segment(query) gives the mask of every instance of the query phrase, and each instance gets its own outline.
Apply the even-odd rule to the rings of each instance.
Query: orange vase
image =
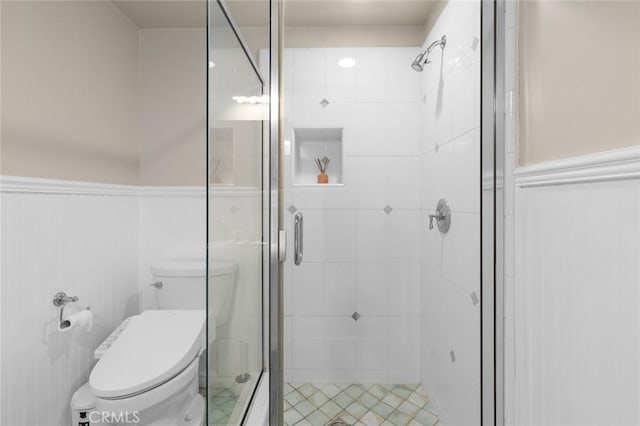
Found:
[[[317,178],[317,182],[320,184],[328,184],[329,180],[329,178],[327,174],[323,172],[319,174]]]

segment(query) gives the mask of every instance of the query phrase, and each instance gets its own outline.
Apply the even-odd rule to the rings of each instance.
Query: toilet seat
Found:
[[[89,381],[90,386],[97,398],[114,399],[125,398],[142,393],[167,382],[185,370],[204,349],[205,335],[205,310],[155,310],[144,312],[133,319],[92,370]]]

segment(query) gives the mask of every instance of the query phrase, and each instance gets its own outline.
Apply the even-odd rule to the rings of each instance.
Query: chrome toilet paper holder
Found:
[[[79,300],[79,296],[69,296],[64,292],[57,292],[53,298],[53,305],[60,308],[59,320],[59,324],[62,325],[63,321],[64,307],[69,303],[74,303]],[[90,310],[90,306],[86,306],[86,310]]]

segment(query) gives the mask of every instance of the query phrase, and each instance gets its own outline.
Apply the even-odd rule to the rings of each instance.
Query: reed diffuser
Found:
[[[321,159],[316,158],[315,161],[316,165],[318,168],[320,173],[317,178],[317,183],[322,184],[328,184],[329,180],[329,178],[327,174],[326,173],[327,168],[330,162],[330,159],[325,156]]]

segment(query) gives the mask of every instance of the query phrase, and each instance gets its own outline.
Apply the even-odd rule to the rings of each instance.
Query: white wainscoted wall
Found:
[[[91,183],[3,176],[0,181],[0,192],[2,245],[1,274],[3,297],[0,308],[1,338],[4,347],[2,371],[2,416],[0,423],[4,425],[44,424],[70,424],[69,402],[74,391],[87,381],[94,363],[93,350],[127,317],[157,307],[150,283],[152,279],[150,268],[154,262],[181,259],[202,259],[204,268],[206,233],[205,189],[197,187],[153,187]],[[230,261],[239,265],[230,323],[218,328],[215,352],[217,370],[211,373],[223,376],[248,371],[253,374],[261,370],[262,340],[262,281],[260,233],[261,194],[252,188],[215,191],[211,197],[211,260]],[[67,307],[69,314],[90,305],[95,318],[92,333],[77,328],[63,334],[56,330],[59,311],[52,304],[53,295],[60,290],[81,299]],[[233,362],[232,352],[241,362]],[[240,351],[247,351],[245,359]]]
[[[600,153],[516,169],[515,276],[514,312],[515,316],[515,408],[511,424],[557,426],[586,424],[628,426],[640,424],[640,364],[639,359],[640,311],[640,147]]]
[[[138,312],[137,260],[138,256],[138,196],[135,187],[22,178],[14,179],[4,176],[1,183],[2,225],[2,274],[1,339],[3,343],[2,384],[2,425],[70,425],[69,401],[73,392],[86,381],[93,363],[93,351],[123,319]],[[93,332],[89,333],[79,328],[63,333],[57,332],[58,310],[52,303],[53,295],[60,290],[80,298],[79,302],[68,306],[68,313],[90,306],[94,316]]]
[[[423,125],[421,159],[421,217],[420,221],[422,310],[421,314],[422,346],[420,367],[423,389],[432,401],[432,407],[445,425],[470,425],[478,423],[480,416],[480,126],[480,2],[450,1],[447,5],[425,41],[426,46],[446,34],[447,44],[445,49],[436,48],[431,55],[432,64],[426,65],[421,75],[424,94],[424,103],[421,116]],[[451,228],[447,234],[440,233],[435,226],[430,231],[428,215],[434,212],[440,198],[448,199],[452,213]]]
[[[293,211],[304,213],[304,262],[295,267],[291,250],[285,268],[285,380],[298,382],[377,383],[418,383],[420,379],[419,279],[420,179],[419,165],[420,141],[421,77],[408,66],[419,50],[418,46],[403,48],[341,48],[285,49],[285,110],[286,138],[290,151],[285,153],[284,171],[285,227],[290,237],[288,247],[293,247]],[[343,128],[343,155],[342,186],[317,187],[293,185],[291,155],[295,150],[292,128]],[[334,157],[329,167],[330,182],[336,182],[338,159]],[[351,68],[342,68],[337,64],[341,58],[353,58],[357,64]],[[356,311],[360,316],[357,322],[351,317]]]

